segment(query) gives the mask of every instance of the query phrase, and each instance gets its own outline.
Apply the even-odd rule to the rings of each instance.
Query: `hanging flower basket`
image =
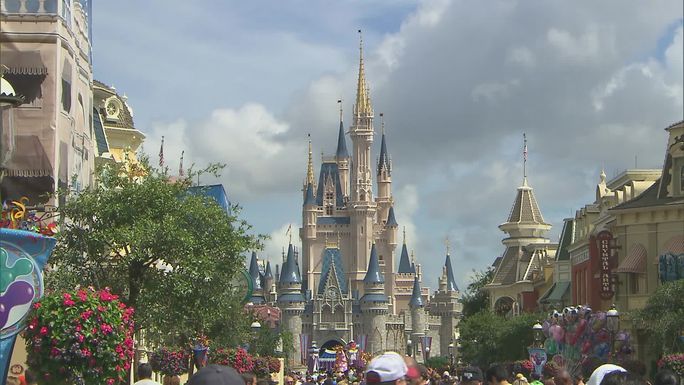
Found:
[[[133,355],[133,309],[120,302],[117,296],[110,293],[108,289],[99,291],[89,288],[69,292],[49,294],[34,304],[24,335],[28,356],[28,365],[44,376],[43,381],[50,384],[69,383],[82,383],[98,385],[110,385],[126,383],[126,377]]]
[[[153,370],[169,377],[178,376],[188,371],[189,355],[187,351],[181,349],[175,350],[164,348],[160,348],[149,355],[149,361]]]
[[[680,376],[684,376],[684,353],[680,353],[676,354],[672,354],[663,356],[658,362],[658,368],[666,368],[671,370],[675,372]]]

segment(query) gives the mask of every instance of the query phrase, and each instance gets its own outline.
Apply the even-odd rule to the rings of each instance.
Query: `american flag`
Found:
[[[159,154],[159,166],[162,167],[163,167],[164,161],[164,136],[162,136],[161,140],[161,144]]]

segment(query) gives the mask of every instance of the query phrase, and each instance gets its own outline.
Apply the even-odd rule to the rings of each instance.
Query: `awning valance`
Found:
[[[15,138],[15,150],[13,155],[6,167],[5,175],[12,177],[43,177],[45,176],[52,177],[52,165],[37,135],[17,135]]]
[[[24,75],[47,75],[48,71],[47,68],[43,62],[39,51],[22,51],[4,50],[0,56],[0,63],[8,68],[2,70],[7,74]]]
[[[645,273],[646,269],[646,265],[647,251],[643,245],[639,244],[634,244],[629,250],[629,252],[625,258],[614,272],[621,273]]]

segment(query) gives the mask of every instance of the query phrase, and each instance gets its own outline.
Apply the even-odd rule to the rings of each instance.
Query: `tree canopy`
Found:
[[[466,290],[462,297],[461,301],[463,305],[462,313],[464,318],[471,316],[481,311],[488,309],[490,297],[488,292],[484,288],[487,284],[491,282],[493,278],[494,270],[491,266],[488,269],[480,271],[473,271],[474,276],[472,280],[468,285]]]
[[[193,174],[173,181],[166,173],[155,169],[143,158],[140,163],[131,165],[107,164],[97,168],[94,185],[77,195],[69,197],[59,210],[61,220],[57,247],[51,261],[54,268],[46,276],[48,289],[71,289],[77,285],[99,288],[110,287],[127,304],[136,309],[135,318],[136,330],[146,330],[147,338],[153,340],[174,340],[179,343],[198,333],[225,335],[229,338],[238,338],[249,330],[243,324],[235,321],[243,311],[240,300],[232,288],[233,277],[243,266],[245,252],[259,246],[259,237],[250,235],[250,225],[237,217],[240,209],[235,205],[228,213],[211,198],[188,193]],[[216,172],[221,167],[211,166],[201,172]]]
[[[644,332],[644,335],[648,336],[647,342],[656,354],[680,352],[684,351],[684,342],[681,337],[684,332],[684,279],[663,283],[648,300],[645,307],[630,314],[636,327]]]

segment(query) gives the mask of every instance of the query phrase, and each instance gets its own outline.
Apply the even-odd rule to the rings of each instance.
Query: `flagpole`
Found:
[[[524,180],[526,180],[526,172],[527,152],[527,142],[526,135],[527,134],[523,133],[524,144],[523,157],[523,172]]]

